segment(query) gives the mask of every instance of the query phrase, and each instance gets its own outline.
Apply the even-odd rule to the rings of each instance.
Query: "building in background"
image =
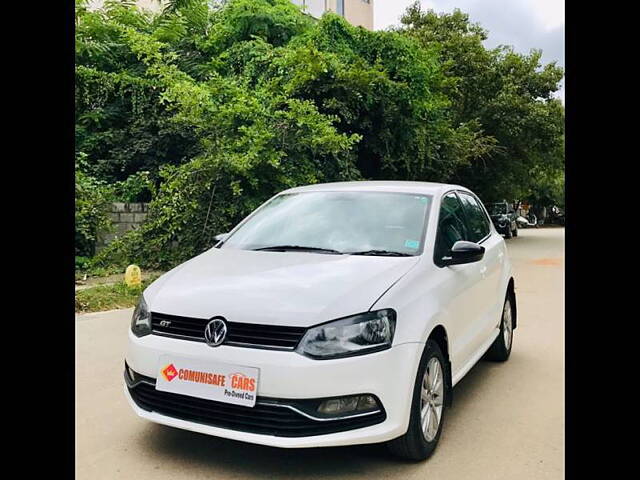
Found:
[[[292,0],[293,3],[302,7],[311,16],[318,18],[328,11],[334,12],[342,16],[353,25],[360,26],[372,30],[373,28],[373,0]]]
[[[320,18],[325,12],[329,11],[334,12],[342,16],[353,25],[363,27],[373,31],[373,4],[374,0],[291,0],[294,4],[298,5],[307,13],[315,18]],[[136,0],[139,7],[155,11],[160,11],[164,2],[161,0]],[[89,7],[93,9],[101,8],[105,0],[90,0]]]

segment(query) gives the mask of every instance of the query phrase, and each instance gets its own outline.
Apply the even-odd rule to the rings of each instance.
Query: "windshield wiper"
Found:
[[[264,247],[252,249],[252,250],[257,251],[305,251],[322,253],[335,254],[342,254],[344,253],[336,250],[323,248],[306,246],[290,245],[280,245],[278,246],[274,246]]]
[[[394,251],[382,250],[377,250],[373,249],[375,250],[371,250],[356,252],[345,252],[345,253],[353,255],[381,256],[402,256],[404,257],[409,256],[413,256],[413,255],[406,253]]]

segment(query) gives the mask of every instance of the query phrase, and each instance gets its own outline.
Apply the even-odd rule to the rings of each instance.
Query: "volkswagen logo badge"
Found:
[[[205,328],[204,335],[206,343],[210,346],[213,347],[219,346],[225,340],[227,333],[227,326],[225,321],[220,317],[212,319]]]

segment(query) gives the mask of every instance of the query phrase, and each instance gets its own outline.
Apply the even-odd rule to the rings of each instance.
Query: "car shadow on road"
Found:
[[[383,444],[301,449],[283,449],[234,441],[153,424],[150,434],[144,437],[145,449],[166,458],[180,458],[181,462],[201,464],[204,468],[210,467],[221,478],[227,477],[279,479],[309,477],[311,473],[314,478],[326,478],[360,476],[367,473],[372,474],[381,467],[397,461],[387,451]],[[410,468],[415,465],[399,462],[400,467]]]
[[[179,458],[181,462],[212,470],[221,478],[227,476],[234,478],[299,478],[303,476],[317,478],[352,477],[366,475],[379,475],[382,470],[393,469],[394,476],[410,475],[424,466],[423,462],[407,462],[392,456],[383,444],[301,449],[284,449],[239,442],[150,423],[148,434],[141,436],[143,449],[157,456],[160,461]],[[452,408],[448,409],[441,444],[446,440],[446,422],[455,421],[456,415],[468,407],[472,408],[473,397],[481,387],[484,376],[497,364],[481,361],[473,367],[454,389],[454,403]]]

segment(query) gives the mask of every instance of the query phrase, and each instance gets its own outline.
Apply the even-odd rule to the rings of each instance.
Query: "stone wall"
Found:
[[[113,232],[107,233],[102,232],[98,234],[98,239],[96,243],[96,251],[98,251],[110,243],[116,238],[121,236],[128,231],[138,228],[146,218],[148,210],[148,203],[128,203],[114,202],[111,206],[110,215],[114,229]]]

